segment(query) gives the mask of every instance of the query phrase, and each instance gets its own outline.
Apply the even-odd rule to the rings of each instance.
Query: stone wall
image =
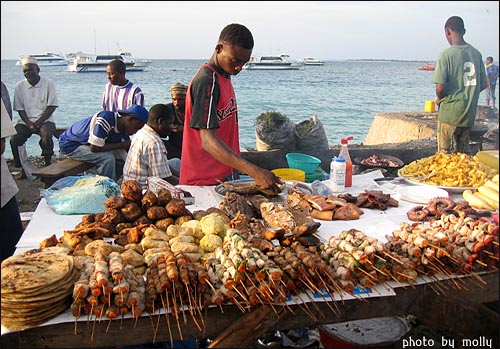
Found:
[[[436,136],[437,118],[437,113],[416,113],[418,112],[408,113],[395,112],[393,113],[379,113],[375,115],[368,133],[364,141],[364,145],[376,145],[390,143],[400,143],[413,140],[433,138]]]

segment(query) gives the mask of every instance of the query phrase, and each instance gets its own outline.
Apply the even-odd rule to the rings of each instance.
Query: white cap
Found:
[[[26,56],[22,58],[21,62],[21,66],[23,66],[29,64],[33,64],[38,65],[38,62],[34,57],[30,56]]]

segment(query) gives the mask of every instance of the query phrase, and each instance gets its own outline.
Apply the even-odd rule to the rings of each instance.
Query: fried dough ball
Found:
[[[150,207],[158,205],[158,198],[154,192],[148,189],[144,194],[141,200],[141,203],[143,207]]]
[[[146,216],[150,219],[154,221],[162,219],[167,218],[169,215],[166,208],[162,206],[154,206],[149,208],[148,208],[146,212]]]
[[[175,223],[175,222],[174,218],[170,217],[165,218],[160,220],[157,220],[155,224],[156,227],[161,230],[166,231],[168,227],[169,226]]]
[[[126,221],[130,222],[133,221],[141,216],[143,212],[142,211],[138,204],[134,202],[128,202],[122,209],[121,207],[121,212],[123,215]]]
[[[136,181],[134,180],[126,180],[122,182],[121,187],[122,194],[125,198],[135,202],[140,203],[142,198],[142,188],[140,184]]]
[[[120,233],[123,229],[130,228],[134,226],[134,224],[129,222],[125,222],[127,223],[120,223],[116,225],[115,230],[117,234],[121,234]]]
[[[184,215],[177,217],[175,220],[175,224],[177,225],[181,225],[185,222],[189,221],[193,219],[191,215]]]
[[[86,224],[95,222],[95,220],[96,214],[89,214],[82,216],[81,222],[82,224]]]
[[[185,214],[185,203],[182,199],[172,198],[167,204],[165,207],[169,215],[176,217],[177,217],[181,216]]]
[[[167,204],[172,198],[172,196],[171,192],[167,189],[163,188],[159,188],[157,191],[158,204],[159,206],[163,206]]]
[[[113,196],[106,199],[106,200],[104,204],[106,208],[110,208],[119,209],[123,208],[127,202],[127,199],[124,197]]]
[[[144,224],[149,225],[153,223],[154,222],[145,215],[142,215],[138,218],[133,222],[132,221],[133,226]]]
[[[125,222],[125,219],[119,210],[112,208],[107,208],[104,213],[103,217],[102,218],[102,222],[107,223],[113,224],[115,225],[119,223]]]

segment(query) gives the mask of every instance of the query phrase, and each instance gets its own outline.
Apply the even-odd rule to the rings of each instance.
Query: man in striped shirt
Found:
[[[105,87],[101,106],[104,111],[112,111],[125,110],[134,104],[137,105],[144,106],[144,96],[141,88],[126,78],[126,65],[121,59],[116,59],[109,62],[106,68],[107,76],[109,82]]]

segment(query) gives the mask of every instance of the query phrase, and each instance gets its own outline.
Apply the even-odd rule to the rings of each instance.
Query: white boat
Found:
[[[67,71],[72,72],[106,72],[106,67],[109,62],[115,59],[120,59],[125,63],[127,72],[134,71],[144,71],[152,62],[151,60],[134,58],[129,52],[120,51],[118,54],[112,55],[103,55],[89,54],[80,52],[76,53],[74,58],[69,62],[67,64]]]
[[[35,58],[38,62],[39,67],[40,66],[65,66],[67,63],[66,58],[58,54],[52,53],[48,52],[50,53],[42,54],[35,54],[25,55],[19,56],[19,60],[16,62],[16,66],[21,66],[21,62],[23,58],[27,57],[31,57]]]
[[[316,59],[312,57],[304,57],[303,60],[304,65],[309,65],[320,66],[324,65],[324,62],[320,60]]]
[[[302,64],[299,62],[291,60],[289,55],[283,54],[278,56],[272,55],[274,56],[268,55],[269,56],[252,57],[243,67],[243,69],[248,70],[295,70],[300,69]]]

